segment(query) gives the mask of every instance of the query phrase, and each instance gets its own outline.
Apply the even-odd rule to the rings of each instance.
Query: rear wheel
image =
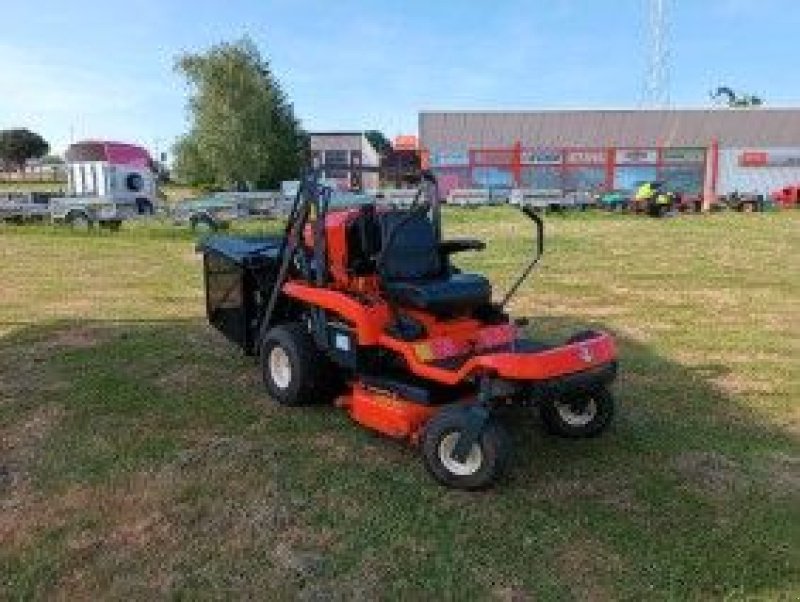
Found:
[[[197,232],[204,233],[214,232],[218,230],[218,225],[213,219],[208,216],[199,216],[191,219],[191,226],[192,230]]]
[[[92,223],[86,213],[82,212],[71,212],[67,218],[67,221],[72,229],[82,231],[87,231],[91,229]]]
[[[264,384],[271,398],[279,404],[290,406],[304,405],[326,400],[330,395],[331,367],[330,362],[323,352],[319,350],[310,334],[302,323],[290,323],[274,327],[268,332],[261,347],[260,360]]]
[[[608,427],[613,417],[614,411],[614,399],[610,391],[605,387],[601,387],[585,395],[566,398],[558,398],[544,402],[541,408],[541,415],[545,428],[551,433],[559,436],[571,438],[583,438],[597,436]]]
[[[456,446],[461,436],[466,432],[469,422],[468,408],[459,407],[443,410],[430,420],[423,434],[422,447],[423,458],[427,469],[436,480],[449,487],[468,490],[480,489],[490,486],[505,470],[510,453],[510,441],[506,430],[495,420],[490,418],[477,442],[473,444],[465,459],[461,461],[453,457]]]

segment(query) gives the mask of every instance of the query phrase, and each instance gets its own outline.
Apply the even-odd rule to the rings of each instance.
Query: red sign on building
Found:
[[[768,153],[761,151],[745,151],[740,156],[739,160],[740,166],[747,167],[757,167],[766,166],[768,162]]]

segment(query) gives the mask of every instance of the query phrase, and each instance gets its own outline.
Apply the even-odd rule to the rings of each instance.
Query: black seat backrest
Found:
[[[373,274],[376,268],[374,259],[381,249],[381,227],[377,217],[374,205],[365,205],[360,208],[358,216],[348,225],[346,235],[348,259],[348,268],[354,275],[364,275]]]
[[[381,227],[381,235],[383,241],[381,275],[385,280],[413,280],[440,277],[444,271],[444,266],[438,248],[438,243],[434,228],[428,216],[422,213],[411,214],[407,211],[391,211],[378,214]]]

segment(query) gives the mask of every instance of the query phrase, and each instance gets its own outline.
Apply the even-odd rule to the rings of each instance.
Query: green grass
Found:
[[[516,452],[512,472],[491,491],[470,494],[445,490],[428,479],[416,451],[353,426],[342,412],[326,407],[282,409],[266,400],[254,365],[205,324],[200,261],[190,232],[161,223],[126,225],[122,232],[78,234],[57,227],[3,227],[0,235],[0,599],[75,598],[437,599],[777,599],[800,598],[800,277],[800,211],[770,214],[689,216],[670,220],[587,214],[548,217],[546,257],[514,303],[515,313],[532,316],[531,334],[552,339],[586,326],[607,328],[618,337],[621,355],[617,420],[599,440],[571,442],[545,436],[535,415],[521,415],[510,424]],[[509,285],[531,251],[531,224],[507,208],[447,211],[447,232],[486,239],[487,251],[458,258],[462,267],[487,272],[499,292]],[[236,226],[250,232],[266,225]]]

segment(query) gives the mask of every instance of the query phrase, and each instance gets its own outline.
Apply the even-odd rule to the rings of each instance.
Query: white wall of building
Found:
[[[717,194],[722,195],[735,191],[757,193],[767,195],[771,192],[784,186],[800,184],[800,147],[762,148],[721,148],[719,154],[719,173]],[[745,153],[757,161],[746,161]],[[761,157],[765,159],[764,164],[759,164]]]

